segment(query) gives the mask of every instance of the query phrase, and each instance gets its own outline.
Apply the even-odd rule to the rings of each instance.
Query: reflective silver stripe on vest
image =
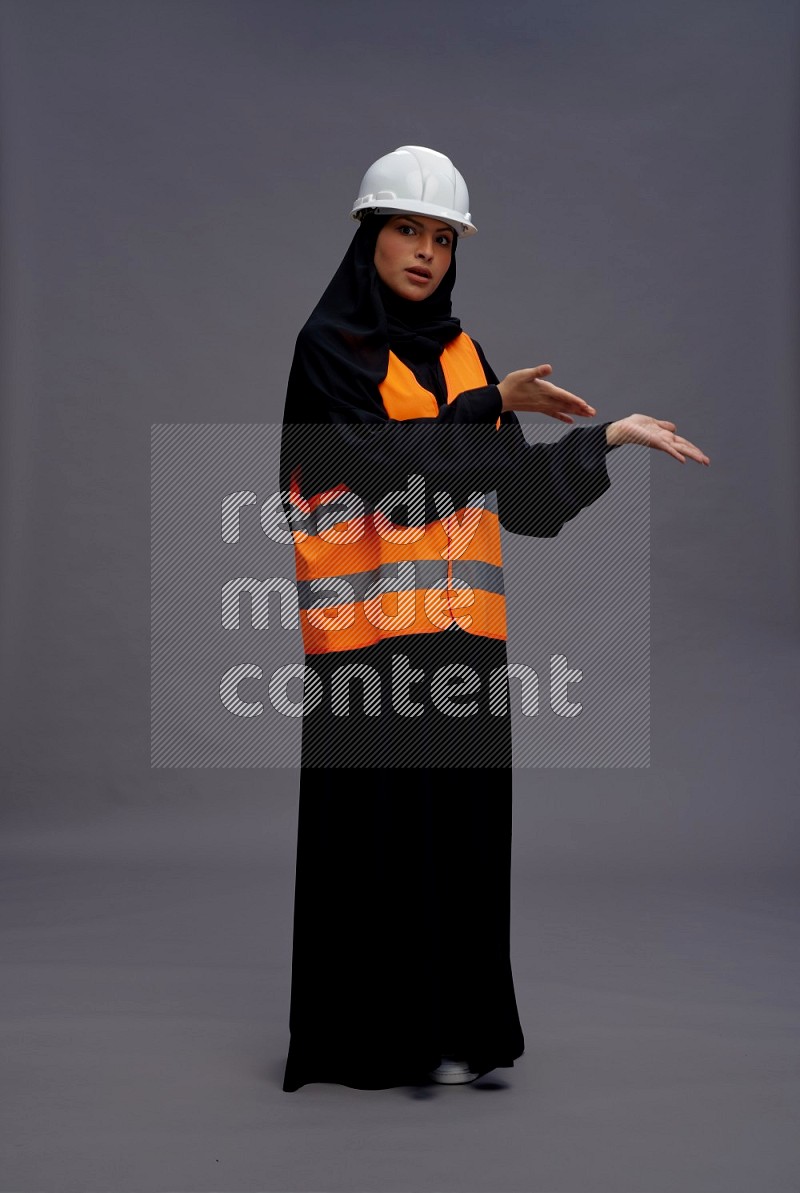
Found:
[[[298,581],[297,585],[299,608],[304,609],[321,609],[352,602],[363,602],[369,589],[380,581],[384,583],[384,592],[427,589],[438,583],[443,585],[448,575],[447,560],[414,560],[401,563],[388,563],[369,571],[341,576]],[[453,587],[457,588],[460,580],[472,589],[505,596],[502,567],[482,561],[454,559],[452,563]]]

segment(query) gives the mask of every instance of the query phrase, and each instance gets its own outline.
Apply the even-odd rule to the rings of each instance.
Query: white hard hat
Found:
[[[370,166],[363,178],[351,214],[358,221],[367,213],[385,214],[407,212],[437,217],[450,224],[458,234],[466,237],[478,231],[471,221],[468,191],[464,178],[445,155],[429,148],[406,145],[380,158]]]

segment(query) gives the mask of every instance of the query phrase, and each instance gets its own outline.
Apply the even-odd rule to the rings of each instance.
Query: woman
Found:
[[[280,481],[294,533],[306,672],[295,897],[289,1051],[283,1089],[291,1092],[309,1081],[330,1081],[365,1089],[432,1081],[457,1085],[519,1058],[524,1048],[510,964],[511,743],[505,675],[505,612],[499,527],[525,535],[550,537],[609,487],[604,455],[619,443],[636,442],[708,463],[701,451],[674,433],[674,424],[641,416],[574,430],[553,445],[527,444],[515,412],[538,411],[565,422],[596,413],[584,400],[547,382],[550,365],[521,369],[498,381],[479,346],[450,314],[459,237],[474,234],[465,182],[446,156],[422,147],[404,146],[374,163],[365,176],[352,214],[361,222],[338,270],[298,337],[288,385]]]

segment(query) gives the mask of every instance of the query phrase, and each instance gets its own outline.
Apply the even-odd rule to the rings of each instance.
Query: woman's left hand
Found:
[[[683,463],[688,457],[706,465],[710,464],[709,458],[695,445],[686,439],[676,434],[676,424],[641,414],[633,414],[625,418],[609,424],[606,429],[606,440],[610,445],[639,444],[667,452]]]

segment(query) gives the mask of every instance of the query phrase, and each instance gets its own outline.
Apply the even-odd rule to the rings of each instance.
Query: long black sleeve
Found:
[[[604,457],[617,445],[609,445],[605,439],[608,422],[576,427],[553,444],[532,444],[527,442],[516,414],[509,411],[503,413],[499,435],[505,438],[505,452],[517,463],[513,475],[502,474],[497,487],[499,517],[503,528],[514,533],[539,537],[555,537],[564,524],[602,495],[611,486]],[[473,340],[488,380],[494,383],[489,389],[495,388],[498,379],[479,344]]]
[[[554,444],[528,444],[513,412],[503,412],[497,379],[479,345],[475,344],[489,384],[459,394],[451,403],[444,402],[442,384],[427,384],[441,401],[438,417],[393,421],[379,405],[341,399],[347,389],[335,379],[327,396],[322,395],[328,423],[294,428],[302,437],[304,492],[318,492],[343,480],[368,503],[379,500],[389,491],[404,490],[412,473],[422,474],[429,490],[448,490],[457,509],[465,503],[471,492],[497,492],[500,523],[511,532],[542,537],[556,536],[564,523],[600,496],[610,485],[606,467],[605,424],[575,428]]]

